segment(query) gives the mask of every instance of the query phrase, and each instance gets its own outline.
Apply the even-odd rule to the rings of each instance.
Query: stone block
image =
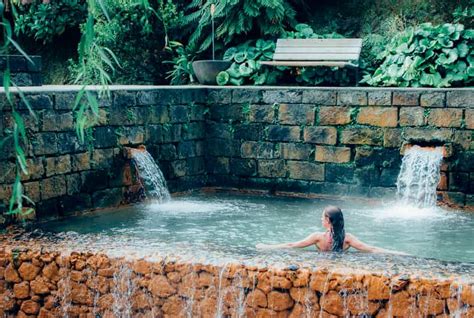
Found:
[[[327,105],[329,106],[336,105],[336,97],[337,95],[335,91],[331,90],[322,90],[314,88],[315,89],[311,89],[303,90],[302,102],[306,104],[319,105]]]
[[[220,104],[218,105],[212,105],[210,108],[210,118],[216,121],[227,122],[244,121],[244,115],[242,111],[242,106],[235,104]]]
[[[465,151],[461,152],[458,152],[456,159],[458,159],[457,160],[453,162],[452,169],[453,171],[457,171],[468,172],[474,171],[474,151]]]
[[[145,133],[144,131],[144,127],[138,126],[132,126],[128,127],[123,127],[122,135],[120,136],[119,137],[119,144],[122,145],[136,145],[143,144],[144,142]]]
[[[402,130],[400,129],[394,129],[386,128],[388,129],[384,129],[383,134],[384,132],[383,146],[388,148],[395,147],[399,148],[402,144]]]
[[[189,120],[192,121],[203,121],[206,113],[209,109],[206,105],[191,103],[189,106]]]
[[[39,202],[41,199],[40,183],[39,181],[35,181],[33,182],[28,182],[23,184],[25,193],[25,195],[29,198],[34,202]]]
[[[163,142],[163,126],[159,125],[148,125],[146,128],[146,139],[145,137],[146,143],[154,144],[157,144]]]
[[[205,162],[203,157],[193,157],[187,159],[188,173],[188,175],[201,175],[207,172],[205,165]]]
[[[208,157],[206,161],[207,167],[207,171],[212,174],[221,174],[228,175],[230,171],[230,159],[227,157]]]
[[[163,144],[165,145],[160,145],[159,152],[158,156],[156,157],[159,158],[161,160],[174,160],[178,158],[177,153],[177,151],[175,145],[171,144]]]
[[[466,89],[468,90],[458,90],[447,92],[447,96],[446,105],[448,107],[459,107],[474,108],[474,90],[470,89]]]
[[[465,127],[468,129],[474,130],[474,109],[466,109],[465,112]]]
[[[321,146],[316,146],[315,156],[315,160],[319,162],[345,163],[349,162],[351,158],[351,149],[348,147]]]
[[[237,155],[240,144],[232,140],[223,139],[215,138],[211,138],[213,139],[208,139],[207,144],[207,154],[213,156],[223,156],[230,157],[236,155]]]
[[[300,127],[298,126],[290,126],[270,125],[272,126],[268,126],[268,140],[273,141],[284,141],[288,142],[295,141],[299,141],[300,137]]]
[[[211,104],[230,104],[232,100],[232,92],[234,91],[228,88],[219,88],[217,89],[208,89],[207,96],[207,102]]]
[[[180,105],[171,105],[169,109],[170,115],[171,123],[184,123],[188,121],[188,117],[189,115],[188,110],[188,106]]]
[[[233,125],[225,123],[221,123],[211,122],[206,125],[206,130],[207,138],[216,138],[231,139],[232,137]]]
[[[196,156],[195,147],[195,142],[191,141],[183,141],[178,144],[178,158],[182,159]]]
[[[453,134],[452,130],[448,129],[417,128],[406,128],[404,131],[403,140],[411,142],[448,142],[452,140]]]
[[[74,212],[81,212],[89,209],[98,207],[100,206],[93,206],[91,196],[87,194],[77,194],[79,195],[67,196],[61,197],[58,201],[59,210],[62,215],[70,214]],[[95,196],[99,197],[100,193]],[[103,207],[107,207],[110,205],[102,206]]]
[[[293,161],[287,161],[287,165],[289,173],[289,178],[293,179],[304,180],[320,181],[324,181],[325,177],[325,169],[324,164],[313,163],[309,162]]]
[[[104,126],[102,127],[95,127],[94,130],[94,147],[97,148],[107,148],[116,146],[118,144],[117,137],[118,137],[116,133],[114,128],[110,126]]]
[[[364,106],[368,104],[367,96],[367,92],[358,90],[350,90],[346,91],[339,91],[337,95],[337,105],[358,106]]]
[[[449,191],[458,192],[465,192],[463,193],[469,192],[470,184],[470,178],[469,173],[465,172],[466,173],[460,172],[452,172],[450,173],[449,174]]]
[[[82,152],[86,150],[86,145],[80,143],[75,132],[68,132],[64,133],[58,133],[57,136],[57,152],[60,154],[73,153],[78,152]]]
[[[416,91],[406,90],[402,90],[404,91],[394,91],[393,94],[393,100],[392,105],[397,106],[419,106],[420,104],[420,92]]]
[[[425,109],[421,107],[401,107],[400,110],[400,115],[399,113],[400,118],[399,120],[400,126],[421,126],[425,125],[426,121],[425,116]]]
[[[172,162],[171,161],[172,176],[175,177],[182,177],[187,175],[188,174],[187,169],[187,164],[186,160],[176,160]]]
[[[389,91],[375,90],[377,91],[369,91],[368,94],[368,105],[371,106],[390,106],[392,102],[392,93],[393,92]]]
[[[232,174],[239,176],[249,177],[252,176],[256,176],[257,172],[257,164],[256,160],[251,159],[247,159],[231,158],[230,161],[230,170]]]
[[[245,141],[241,144],[240,153],[242,158],[272,159],[278,158],[278,154],[275,150],[274,143],[264,142]]]
[[[354,179],[354,167],[352,166],[340,164],[325,164],[325,182],[331,182],[347,184],[353,183]]]
[[[330,107],[320,107],[319,110],[317,120],[320,125],[345,125],[351,122],[351,107],[335,106]]]
[[[81,173],[82,181],[82,185],[81,192],[95,192],[93,191],[104,189],[108,187],[108,178],[109,178],[107,170],[95,170],[93,171],[86,171]]]
[[[0,183],[10,183],[14,182],[16,175],[16,166],[14,162],[10,161],[4,161],[0,166]]]
[[[422,93],[420,97],[420,105],[423,107],[445,107],[446,103],[446,93],[444,92],[428,92],[426,93]]]
[[[314,146],[308,144],[300,143],[281,143],[280,146],[281,158],[285,159],[296,160],[309,160],[312,154],[313,149],[314,151]]]
[[[314,107],[302,104],[280,104],[279,109],[279,121],[281,124],[292,125],[312,125],[314,122],[314,118],[315,114]]]
[[[304,127],[304,141],[308,143],[324,144],[335,145],[337,141],[337,131],[335,127]]]
[[[95,169],[107,169],[111,167],[113,163],[114,154],[113,149],[108,148],[110,149],[95,149],[93,150],[92,159],[92,168]]]
[[[380,174],[379,169],[374,166],[375,165],[371,165],[369,166],[365,166],[357,167],[354,171],[354,182],[362,186],[367,186],[371,187],[376,186],[379,184]]]
[[[272,90],[268,89],[268,90],[263,91],[263,102],[267,104],[271,104],[292,103],[301,103],[302,101],[302,95],[303,95],[301,90],[297,91],[287,90],[282,89]]]
[[[143,124],[148,123],[150,117],[150,113],[154,109],[146,107],[130,107],[126,108],[122,107],[117,107],[114,103],[114,106],[110,110],[109,117],[109,123],[112,125],[116,125],[120,126],[127,125],[139,125]]]
[[[188,124],[184,124],[182,127],[182,135],[184,140],[190,140],[203,139],[205,136],[205,127],[203,122],[193,122]]]
[[[182,137],[182,126],[177,124],[175,125],[163,125],[163,142],[167,143],[170,142],[177,142],[181,141]]]
[[[459,192],[453,192],[449,191],[451,192],[443,192],[442,197],[442,201],[452,205],[461,206],[461,207],[465,205],[466,201],[466,194]]]
[[[54,175],[63,174],[67,173],[71,171],[71,160],[70,155],[61,155],[63,156],[50,157],[45,159],[46,169],[46,176],[48,177]]]
[[[59,110],[72,110],[74,106],[77,93],[71,92],[68,92],[64,93],[55,93],[55,108]]]
[[[232,90],[232,103],[259,103],[261,102],[263,97],[262,94],[262,90],[260,89],[242,88],[244,89],[238,88]]]
[[[30,158],[26,160],[28,172],[28,175],[22,175],[21,179],[24,181],[25,180],[34,180],[39,179],[43,177],[45,171],[42,158],[35,157],[37,158]],[[0,176],[4,175],[0,171]]]
[[[443,109],[431,109],[428,116],[428,125],[439,127],[461,127],[463,113],[462,109],[445,108]]]
[[[357,166],[369,166],[373,165],[377,167],[388,168],[399,168],[401,163],[401,156],[398,149],[375,148],[369,147],[356,147],[356,151],[354,161]]]
[[[53,108],[53,102],[52,97],[46,94],[25,94],[24,96],[30,107],[34,110],[54,109]],[[23,110],[27,110],[28,108],[26,103],[21,99],[19,99],[18,108],[18,109]]]
[[[467,150],[468,150],[472,149],[474,133],[474,131],[462,130],[455,130],[454,132],[453,143],[459,145],[462,149]]]
[[[136,96],[138,105],[155,105],[160,103],[160,91],[153,90],[151,91],[139,91]]]
[[[123,196],[123,192],[121,188],[113,188],[95,192],[92,195],[92,202],[94,207],[101,208],[109,207],[118,206],[122,200]]]
[[[35,155],[46,155],[57,154],[58,150],[58,142],[57,144],[58,139],[56,134],[54,133],[37,133],[32,141],[33,147],[33,151]]]
[[[119,110],[123,112],[126,108],[133,107],[137,105],[136,94],[137,96],[136,92],[132,91],[129,91],[131,92],[119,90],[121,91],[114,91],[113,94],[113,108]]]
[[[370,107],[361,108],[357,116],[357,122],[360,124],[364,124],[373,126],[386,127],[396,127],[398,123],[398,112],[397,108],[387,107],[374,107],[370,106]]]
[[[400,169],[398,168],[393,168],[391,169],[382,169],[380,176],[379,185],[385,187],[396,187],[396,184]]]
[[[151,106],[149,110],[149,114],[148,123],[153,124],[162,124],[169,123],[170,121],[170,116],[168,111],[168,107],[163,105],[158,105],[156,106]]]
[[[341,136],[341,141],[343,144],[366,145],[382,145],[383,141],[383,132],[380,128],[357,127],[350,127],[352,128],[347,128],[342,131]]]
[[[42,131],[66,131],[74,129],[74,122],[72,113],[65,113],[61,114],[53,113],[49,112],[42,115]]]
[[[46,200],[45,201],[44,196],[41,201],[40,201],[36,204],[36,208],[35,210],[37,219],[41,220],[42,219],[50,219],[53,217],[57,218],[58,214],[59,216],[58,202],[56,198]]]
[[[258,176],[263,177],[274,178],[285,177],[286,175],[286,167],[285,162],[286,161],[277,159],[278,160],[260,160],[257,162],[258,168]]]
[[[235,128],[233,135],[235,140],[258,141],[263,139],[264,133],[264,129],[262,124],[255,124],[251,123],[249,124],[235,124],[234,126],[234,130]]]
[[[52,198],[58,197],[66,194],[66,185],[65,176],[63,175],[58,175],[60,176],[56,176],[49,178],[48,178],[41,180],[41,187],[42,199],[45,200]]]
[[[276,113],[271,105],[250,105],[249,108],[249,112],[248,117],[250,122],[272,123],[273,122],[275,118],[274,114]]]
[[[82,189],[83,182],[82,175],[79,173],[73,173],[65,176],[66,180],[66,184],[67,192],[68,195],[72,195],[80,193]]]

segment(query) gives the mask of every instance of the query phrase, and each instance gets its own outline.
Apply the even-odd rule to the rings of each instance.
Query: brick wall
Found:
[[[395,194],[395,183],[400,167],[403,146],[408,143],[446,145],[452,154],[443,164],[440,194],[445,200],[461,206],[474,206],[474,146],[472,139],[474,128],[474,90],[380,89],[266,88],[146,87],[114,87],[111,98],[103,98],[100,103],[100,122],[89,139],[94,149],[79,143],[74,130],[74,118],[71,111],[75,96],[74,88],[52,91],[47,88],[24,91],[39,118],[37,123],[19,101],[17,107],[24,114],[30,142],[28,146],[29,176],[23,178],[26,192],[36,203],[38,216],[65,214],[90,208],[112,206],[121,202],[128,185],[123,176],[123,167],[127,164],[121,152],[123,147],[145,144],[163,171],[172,192],[207,186],[253,187],[279,191],[294,191],[324,194],[369,196],[377,198]],[[0,152],[0,199],[5,203],[11,192],[15,166],[10,142]],[[0,125],[1,134],[11,126],[11,113],[1,95],[3,108]]]
[[[9,65],[11,79],[14,84],[18,86],[38,86],[42,85],[42,76],[41,72],[42,68],[42,60],[41,56],[29,56],[31,60],[27,60],[24,56],[20,55],[0,55],[0,86],[3,86],[3,72]]]

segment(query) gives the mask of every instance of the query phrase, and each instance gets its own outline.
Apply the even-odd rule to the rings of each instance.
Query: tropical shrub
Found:
[[[30,4],[20,5],[16,8],[17,14],[15,20],[15,32],[45,43],[51,43],[54,38],[64,33],[69,28],[77,27],[85,21],[87,14],[87,5],[85,0],[58,0],[49,2],[35,1]]]
[[[195,57],[195,53],[191,51],[181,43],[176,41],[170,41],[166,49],[170,52],[173,56],[172,60],[163,61],[166,64],[172,64],[172,70],[168,71],[166,78],[170,78],[170,85],[180,85],[195,82],[194,73],[192,66],[192,63]]]
[[[165,32],[162,20],[155,10],[130,0],[131,1],[109,1],[107,8],[107,15],[102,11],[95,12],[95,21],[93,28],[96,44],[110,50],[117,58],[121,66],[111,73],[111,80],[115,83],[127,83],[141,84],[160,83],[164,81],[166,71],[161,64],[165,56]],[[84,71],[91,82],[98,81],[102,70],[96,65]],[[78,74],[78,64],[74,62],[70,69],[74,74]],[[101,63],[106,72],[111,70],[111,62]],[[96,56],[103,62],[103,56]]]
[[[224,60],[233,62],[227,70],[219,73],[216,78],[218,85],[224,85],[228,84],[235,85],[251,84],[255,85],[272,84],[276,83],[277,79],[283,75],[282,72],[272,68],[260,65],[260,61],[268,61],[272,59],[275,49],[275,42],[260,39],[256,41],[248,41],[238,46],[229,48],[224,54],[223,58]]]
[[[279,36],[286,28],[296,24],[295,17],[296,13],[293,7],[288,0],[242,0],[240,1],[230,0],[217,1],[214,17],[216,24],[216,39],[226,45],[232,43],[236,43],[244,38],[252,37],[257,38],[264,36]],[[189,45],[198,48],[199,51],[203,51],[210,47],[212,42],[211,27],[211,22],[210,5],[216,2],[212,0],[194,0],[187,6],[185,15],[182,22],[190,34],[189,39]]]
[[[374,86],[399,86],[403,87],[412,86],[443,87],[467,85],[474,81],[474,54],[473,49],[474,29],[465,30],[463,24],[446,24],[434,26],[430,23],[424,23],[415,28],[411,27],[406,30],[393,39],[380,56],[382,63],[372,75],[366,75],[362,81]]]

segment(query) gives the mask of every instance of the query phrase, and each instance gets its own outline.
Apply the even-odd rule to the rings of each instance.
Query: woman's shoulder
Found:
[[[352,234],[350,233],[346,233],[345,236],[345,240],[346,242],[350,242],[354,240],[355,239],[357,238]]]

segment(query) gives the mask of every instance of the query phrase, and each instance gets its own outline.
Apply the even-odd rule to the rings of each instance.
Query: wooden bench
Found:
[[[357,62],[360,55],[362,44],[362,39],[356,38],[344,38],[342,39],[278,39],[275,52],[273,57],[273,61],[263,61],[259,63],[265,65],[282,66],[305,67],[325,66],[336,67],[351,67],[358,68]]]

